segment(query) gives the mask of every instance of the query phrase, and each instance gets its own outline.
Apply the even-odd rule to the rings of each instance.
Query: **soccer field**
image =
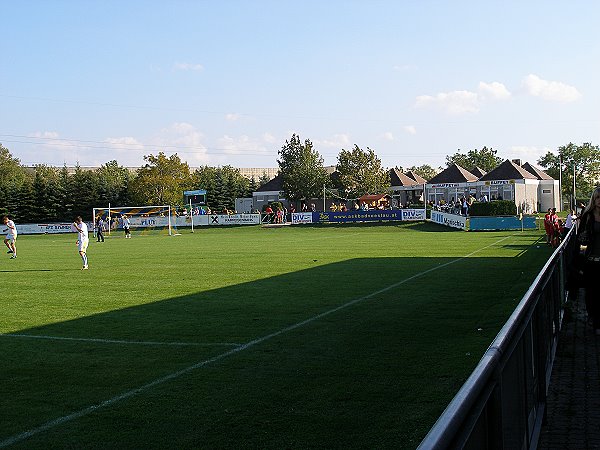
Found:
[[[457,232],[428,223],[392,225],[264,228],[260,227],[204,228],[177,236],[111,236],[103,243],[91,242],[88,251],[90,270],[82,271],[74,235],[19,236],[17,260],[0,260],[1,295],[0,300],[0,448],[415,448],[472,370],[552,251],[540,243],[541,232]]]

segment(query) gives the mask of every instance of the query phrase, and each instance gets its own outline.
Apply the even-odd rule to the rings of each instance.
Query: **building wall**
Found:
[[[540,180],[538,188],[538,194],[539,210],[540,212],[547,211],[548,208],[556,208],[559,212],[561,208],[559,184],[558,180]]]

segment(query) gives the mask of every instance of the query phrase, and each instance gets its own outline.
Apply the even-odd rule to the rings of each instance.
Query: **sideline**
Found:
[[[468,258],[482,251],[517,235],[512,234],[457,259],[436,266],[399,281],[381,289],[343,304],[339,306],[269,334],[248,342],[211,358],[204,360],[180,370],[167,375],[103,401],[67,415],[52,420],[30,430],[8,437],[0,442],[0,448],[4,448],[71,421],[88,415],[100,409],[114,404],[189,373],[196,370],[226,358],[237,353],[255,346],[276,337],[311,323],[322,318],[391,290],[401,285],[420,277]]]
[[[243,345],[242,344],[236,343],[205,343],[183,342],[171,342],[149,341],[142,341],[120,340],[96,338],[89,338],[69,337],[42,335],[16,334],[7,333],[5,334],[0,334],[0,337],[26,338],[37,339],[50,340],[73,341],[98,343],[119,344],[159,346],[234,346],[234,347]]]

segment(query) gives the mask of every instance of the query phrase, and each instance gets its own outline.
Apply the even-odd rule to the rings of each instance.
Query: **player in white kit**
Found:
[[[15,223],[6,216],[3,216],[3,223],[7,228],[6,232],[6,236],[4,242],[8,249],[7,253],[11,254],[11,259],[16,259],[17,257],[16,243],[17,237],[17,231]]]
[[[88,270],[88,260],[86,252],[89,243],[88,228],[87,226],[80,216],[77,216],[73,225],[75,229],[78,233],[78,241],[77,239],[78,250],[83,262],[82,270]]]

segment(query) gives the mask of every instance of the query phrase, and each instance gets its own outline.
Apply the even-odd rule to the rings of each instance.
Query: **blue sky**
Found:
[[[328,165],[335,164],[338,151],[357,145],[374,149],[385,166],[444,165],[446,155],[486,146],[496,148],[502,158],[521,158],[534,163],[543,154],[571,142],[600,144],[600,40],[596,31],[600,16],[600,1],[300,1],[18,1],[0,0],[0,15],[3,19],[0,47],[0,142],[25,164],[98,165],[113,159],[126,166],[142,165],[144,154],[177,153],[192,166],[229,164],[240,167],[276,167],[277,152],[293,132],[312,141]]]

